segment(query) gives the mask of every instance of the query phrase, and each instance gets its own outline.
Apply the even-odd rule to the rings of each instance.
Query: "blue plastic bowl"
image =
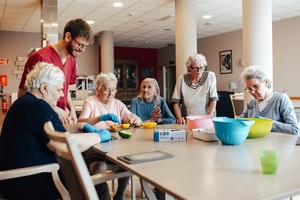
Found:
[[[250,120],[240,119],[236,119],[225,117],[216,117],[212,119],[218,139],[225,145],[240,145],[247,137],[249,133],[249,131],[251,127],[254,123],[254,121]]]

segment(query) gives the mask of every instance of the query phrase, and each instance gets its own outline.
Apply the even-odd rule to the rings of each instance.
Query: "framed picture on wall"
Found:
[[[232,50],[223,50],[225,51],[220,51],[219,55],[220,67],[220,74],[228,74],[232,73]]]

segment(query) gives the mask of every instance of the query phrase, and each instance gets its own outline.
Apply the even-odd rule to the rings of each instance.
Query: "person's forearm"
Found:
[[[208,115],[213,116],[214,116],[214,115],[216,108],[216,101],[211,101],[210,104],[209,108]]]
[[[72,134],[74,137],[80,151],[81,152],[85,151],[94,145],[100,143],[101,139],[97,133],[80,133],[76,134]]]
[[[66,105],[69,111],[71,112],[75,112],[75,109],[73,105],[71,97],[70,92],[68,92],[67,103],[67,105]]]
[[[71,133],[75,133],[82,132],[84,124],[86,123],[82,122],[81,123],[69,124],[64,124],[64,128],[68,131],[67,132]]]
[[[79,117],[78,122],[83,122],[88,123],[92,125],[93,125],[99,122],[100,121],[100,117],[94,117],[92,118],[80,118]]]
[[[177,118],[181,118],[182,116],[181,115],[181,111],[178,103],[174,103],[173,105],[175,117]]]

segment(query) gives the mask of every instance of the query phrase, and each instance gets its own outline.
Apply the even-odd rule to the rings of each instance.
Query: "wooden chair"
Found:
[[[239,117],[242,113],[244,109],[244,94],[242,93],[238,93],[234,94],[230,94],[230,99],[232,104],[234,116],[234,118],[239,118]]]
[[[71,199],[68,192],[60,180],[58,174],[59,166],[56,162],[52,164],[48,164],[21,168],[9,170],[0,171],[0,181],[5,180],[22,177],[29,176],[41,173],[51,173],[55,185],[57,189],[60,193],[62,197],[63,200],[69,200]],[[0,199],[4,199],[1,196],[0,194]]]
[[[45,131],[53,143],[53,147],[59,164],[61,168],[68,190],[72,200],[91,199],[99,199],[94,185],[100,184],[109,180],[131,176],[131,173],[123,170],[109,171],[102,173],[90,176],[87,168],[81,153],[78,148],[76,143],[72,135],[65,131],[65,133],[54,131],[51,121],[45,123],[44,128]]]

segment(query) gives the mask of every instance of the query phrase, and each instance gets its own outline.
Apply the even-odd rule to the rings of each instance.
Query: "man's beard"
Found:
[[[75,58],[74,53],[73,55],[73,50],[74,50],[71,44],[70,43],[67,47],[67,48],[69,55],[70,55]]]

